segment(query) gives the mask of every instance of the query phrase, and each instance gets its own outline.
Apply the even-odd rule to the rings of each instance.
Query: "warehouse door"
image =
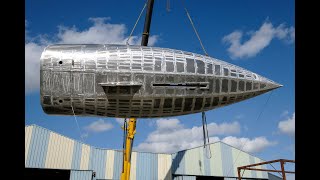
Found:
[[[69,180],[70,176],[70,170],[66,170],[50,169],[31,168],[30,168],[25,168],[25,170],[24,175],[25,179],[39,180]]]

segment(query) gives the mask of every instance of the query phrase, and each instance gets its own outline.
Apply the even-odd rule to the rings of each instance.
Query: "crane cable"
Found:
[[[266,102],[260,112],[255,122],[257,122],[260,118],[266,107],[273,92],[272,90],[271,93],[269,95],[268,100],[267,98]],[[245,146],[248,141],[249,140],[245,141],[246,142],[242,143],[240,150],[237,155],[235,161],[234,160],[233,164],[234,166],[237,161],[239,156],[239,155],[243,150]],[[234,167],[232,166],[230,166],[229,170],[226,177],[228,177],[230,172],[232,171],[230,170]]]
[[[197,37],[204,52],[207,57],[208,55],[208,54],[205,48],[204,47],[204,46],[198,33],[195,27],[191,17],[183,1],[184,0],[181,0],[181,2],[184,8],[188,18],[190,22]]]
[[[83,137],[81,131],[81,130],[79,126],[79,124],[76,117],[73,106],[73,103],[71,99],[71,106],[74,118],[77,125],[78,130],[80,135],[80,137],[82,141],[83,143],[84,141]]]
[[[209,137],[207,125],[206,116],[204,110],[202,113],[202,121],[203,133],[204,149],[205,151],[206,149],[206,155],[209,160],[211,157],[211,151],[209,141]],[[208,146],[208,150],[207,148]]]
[[[138,19],[137,19],[135,24],[131,31],[131,32],[126,42],[126,45],[129,45],[129,41],[132,36],[133,33],[136,27],[136,26],[140,19],[143,12],[147,5],[147,1],[146,1],[142,10],[141,11],[139,16]]]

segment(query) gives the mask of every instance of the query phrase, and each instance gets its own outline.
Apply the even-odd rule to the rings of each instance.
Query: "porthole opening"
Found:
[[[60,61],[59,60],[59,64],[62,64],[64,62]]]
[[[62,101],[60,98],[59,103],[63,103],[63,99]]]

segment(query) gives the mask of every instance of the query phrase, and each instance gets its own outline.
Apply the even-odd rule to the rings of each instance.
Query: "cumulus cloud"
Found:
[[[223,37],[222,41],[226,44],[230,45],[227,51],[232,59],[243,58],[247,58],[256,56],[257,54],[269,45],[272,39],[276,38],[280,40],[283,40],[289,44],[295,42],[295,28],[291,26],[292,27],[288,27],[283,23],[276,27],[274,27],[272,23],[266,20],[259,29],[255,31],[250,31],[249,35],[250,37],[248,40],[242,43],[241,41],[243,36],[243,32],[238,30],[235,31],[230,34]]]
[[[83,128],[88,132],[93,132],[95,133],[107,131],[113,128],[113,125],[110,123],[108,123],[101,119],[98,120],[93,122],[89,125]],[[86,136],[88,136],[87,134]]]
[[[270,146],[273,146],[277,144],[277,142],[268,140],[264,137],[257,137],[252,139],[246,138],[239,138],[231,136],[227,137],[226,137],[221,141],[223,142],[230,145],[243,150],[243,151],[251,153],[255,153],[260,152],[266,148]]]
[[[196,147],[203,145],[203,137],[202,126],[195,126],[191,128],[186,128],[176,117],[171,119],[158,119],[156,122],[156,130],[150,133],[145,141],[136,146],[135,149],[141,151],[153,152],[172,153],[177,151],[191,148]],[[239,134],[241,128],[239,122],[233,122],[229,123],[220,123],[222,124],[210,123],[208,125],[208,132],[210,139],[210,143],[221,141],[241,149],[242,147],[244,151],[251,153],[260,152],[266,148],[272,146],[276,144],[276,142],[272,142],[268,140],[264,137],[257,137],[252,139],[246,138],[239,138],[229,135],[234,135]],[[228,136],[222,139],[217,136]],[[243,144],[245,144],[243,148]]]
[[[73,44],[82,43],[105,44],[125,44],[128,38],[127,32],[127,28],[125,24],[121,24],[109,23],[110,17],[100,17],[96,18],[89,18],[89,21],[92,22],[92,26],[87,29],[80,30],[75,26],[70,27],[66,26],[58,25],[58,33],[53,35],[49,36],[45,34],[40,34],[35,37],[29,37],[27,28],[32,28],[27,20],[25,20],[25,24],[26,28],[25,32],[26,36],[25,43],[25,72],[26,76],[25,81],[25,92],[28,93],[33,92],[39,90],[39,85],[40,57],[43,50],[47,45],[51,44],[60,43]],[[141,36],[132,36],[128,44],[136,45],[141,43]],[[149,39],[149,45],[152,46],[157,42],[158,36],[153,34]]]
[[[290,136],[295,136],[295,114],[294,112],[291,118],[290,117],[286,120],[282,121],[279,122],[278,127],[281,133],[282,133],[286,134]]]

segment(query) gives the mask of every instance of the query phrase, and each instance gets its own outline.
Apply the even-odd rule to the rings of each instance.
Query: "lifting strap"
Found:
[[[209,141],[209,136],[207,126],[206,116],[204,110],[202,113],[202,120],[203,134],[204,150],[206,151],[206,155],[209,160],[211,157],[211,151]]]
[[[197,37],[204,52],[207,57],[208,55],[208,53],[207,53],[205,48],[204,47],[199,35],[190,16],[190,15],[183,1],[184,0],[181,0],[181,2],[184,8],[188,18],[190,22]]]
[[[132,34],[134,31],[136,27],[136,26],[139,21],[144,10],[147,5],[147,1],[146,1],[142,10],[141,11],[139,16],[138,19],[137,19],[135,24],[134,27],[133,27],[131,32],[126,42],[126,45],[129,45],[129,41],[132,36]]]

